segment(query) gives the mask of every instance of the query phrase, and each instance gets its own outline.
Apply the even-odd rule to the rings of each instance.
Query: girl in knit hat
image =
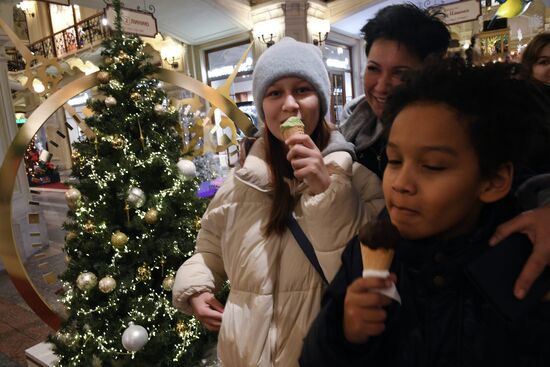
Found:
[[[324,120],[330,101],[330,83],[320,50],[312,45],[285,38],[264,52],[256,64],[253,76],[253,93],[259,117],[264,123],[263,136],[256,140],[241,167],[231,173],[210,204],[202,219],[195,254],[179,268],[173,290],[174,304],[183,312],[194,315],[210,330],[220,330],[218,341],[218,355],[223,366],[297,366],[303,338],[319,309],[324,283],[323,274],[329,282],[339,268],[341,252],[360,226],[377,215],[383,204],[380,183],[375,175],[358,164],[353,164],[353,147]],[[289,117],[297,117],[304,122],[304,133],[284,139],[280,127]],[[289,227],[292,217],[313,245],[313,257],[305,254]],[[213,296],[227,278],[230,282],[231,290],[225,307]],[[353,190],[354,182],[361,183]],[[314,267],[315,258],[320,266]]]

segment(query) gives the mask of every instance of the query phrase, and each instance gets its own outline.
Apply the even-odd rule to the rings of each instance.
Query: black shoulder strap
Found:
[[[328,281],[321,267],[316,255],[313,247],[311,243],[303,231],[294,217],[291,214],[288,221],[288,226],[294,237],[308,259],[315,269],[320,275],[324,283],[328,285]]]

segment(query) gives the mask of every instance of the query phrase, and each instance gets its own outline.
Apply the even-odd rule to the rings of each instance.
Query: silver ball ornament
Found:
[[[194,163],[190,160],[181,158],[176,165],[178,170],[179,174],[184,177],[195,177],[196,175],[196,167]]]
[[[99,288],[101,292],[105,293],[109,293],[113,291],[116,288],[117,284],[115,279],[109,275],[107,275],[99,281]]]
[[[77,286],[80,290],[84,291],[88,291],[94,288],[97,284],[97,278],[95,274],[91,272],[85,272],[78,275],[76,282]]]
[[[171,291],[173,287],[175,280],[173,276],[171,275],[169,275],[165,277],[162,283],[162,285],[163,289],[167,291]]]
[[[117,102],[117,101],[114,97],[110,96],[106,97],[108,98],[105,98],[104,102],[107,107],[112,107],[116,106]]]
[[[134,207],[138,208],[144,205],[145,201],[145,193],[139,188],[135,187],[131,187],[128,191],[127,198],[128,203]]]
[[[65,193],[65,198],[69,207],[69,208],[74,210],[77,206],[79,201],[81,198],[81,193],[78,189],[74,188],[69,188]]]
[[[122,343],[125,349],[129,351],[134,352],[139,351],[148,341],[148,334],[146,329],[140,325],[136,325],[132,322],[130,322],[128,328],[123,332],[122,339]]]

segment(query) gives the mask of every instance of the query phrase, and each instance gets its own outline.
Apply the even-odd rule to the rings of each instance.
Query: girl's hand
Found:
[[[210,331],[217,331],[220,329],[224,307],[215,297],[212,293],[208,292],[193,294],[189,299],[189,303],[192,307],[194,316]]]
[[[375,278],[358,278],[348,287],[344,301],[343,324],[344,335],[349,342],[359,344],[366,343],[371,336],[380,335],[385,329],[385,323],[387,315],[386,311],[383,307],[389,305],[393,300],[377,292],[371,291],[374,289],[383,289],[391,286],[392,279],[396,279],[393,275],[387,279]]]
[[[314,195],[324,192],[330,185],[330,175],[324,163],[322,155],[317,147],[311,139],[309,135],[303,134],[295,134],[284,142],[290,147],[286,157],[290,162],[294,170],[294,176],[298,179],[303,181],[308,185],[310,193]]]

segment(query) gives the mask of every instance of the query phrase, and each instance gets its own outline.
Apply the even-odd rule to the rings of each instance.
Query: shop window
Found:
[[[323,57],[329,73],[331,84],[331,104],[329,114],[330,121],[337,125],[340,123],[342,111],[345,104],[353,98],[352,77],[352,68],[349,47],[341,45],[327,43],[322,46]]]
[[[222,86],[233,71],[241,58],[249,46],[248,42],[234,44],[230,46],[206,51],[207,82],[211,87],[216,88]],[[252,53],[250,50],[247,56],[241,65],[238,73],[231,87],[230,93],[231,97],[237,102],[243,102],[252,101],[252,83],[253,61]]]
[[[509,48],[509,31],[506,29],[501,30],[482,32],[478,35],[478,37],[481,53],[481,62],[501,61],[505,60],[508,54]]]

